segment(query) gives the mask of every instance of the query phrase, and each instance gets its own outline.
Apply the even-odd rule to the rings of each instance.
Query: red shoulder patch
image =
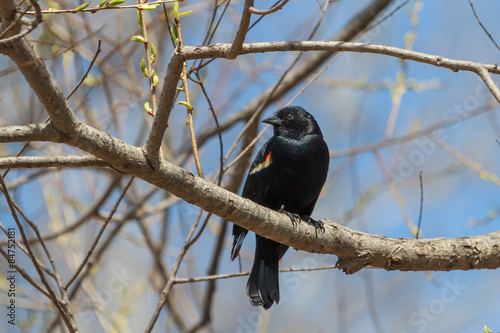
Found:
[[[266,156],[263,162],[262,162],[258,164],[250,171],[250,175],[260,171],[264,169],[270,165],[271,163],[271,158],[272,152],[269,152]]]

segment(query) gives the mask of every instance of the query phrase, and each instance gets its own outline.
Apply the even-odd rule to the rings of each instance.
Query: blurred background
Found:
[[[420,172],[424,196],[420,238],[476,236],[498,230],[500,207],[500,125],[498,105],[477,75],[379,55],[343,53],[323,63],[320,76],[310,75],[264,109],[261,119],[290,103],[306,108],[319,122],[332,154],[329,176],[312,217],[327,218],[357,230],[392,237],[415,238],[421,201]],[[280,273],[281,302],[267,311],[250,306],[245,290],[247,276],[207,282],[175,284],[154,332],[481,332],[486,324],[494,333],[500,330],[500,271],[402,272],[368,268],[349,276],[336,269]],[[96,261],[75,288],[71,303],[81,332],[141,332],[146,328],[160,293],[200,209],[136,178],[95,249]],[[134,145],[144,145],[153,119],[143,110],[146,99],[151,103],[148,80],[141,72],[142,44],[132,42],[129,37],[141,34],[135,8],[88,13],[44,15],[44,23],[27,36],[67,95],[87,70],[101,40],[102,50],[84,83],[69,100],[80,120]],[[65,282],[84,257],[130,177],[106,169],[90,168],[12,169],[5,178],[13,198],[39,228]],[[233,60],[217,59],[210,62],[188,62],[188,69],[201,67],[189,77],[204,84],[189,81],[196,134],[207,139],[200,143],[200,158],[207,179],[214,180],[222,157],[228,153],[247,121],[229,121],[276,83],[297,59],[298,52],[248,54]],[[482,29],[468,1],[394,1],[368,26],[385,19],[357,39],[361,42],[388,45],[450,58],[492,64],[498,63],[500,50]],[[372,1],[308,1],[291,1],[277,12],[263,17],[253,15],[246,42],[308,40],[329,40]],[[249,271],[253,261],[254,240],[252,235],[244,242],[240,262],[229,262],[231,226],[211,215],[198,240],[190,247],[176,276],[182,278]],[[233,41],[243,8],[243,1],[185,1],[180,4],[181,12],[194,11],[181,17],[183,42],[188,45],[202,45],[211,34],[210,43]],[[42,122],[48,116],[14,64],[5,56],[0,57],[0,122],[1,126]],[[60,332],[66,330],[55,321],[57,314],[44,296],[18,276],[17,327],[8,326],[4,317],[0,322],[0,332]],[[173,107],[164,143],[164,157],[195,173],[184,105]],[[149,36],[159,55],[153,66],[160,78],[158,97],[173,47],[164,13],[172,24],[172,4],[145,12]],[[281,268],[311,268],[336,265],[336,256],[287,251]],[[493,1],[473,1],[479,19],[496,42],[500,44],[500,3]],[[32,141],[24,156],[82,154],[70,146]],[[239,192],[244,170],[228,169],[221,182]],[[70,1],[39,1],[42,8],[72,9],[84,2]],[[16,226],[4,199],[0,200],[0,220],[6,228]],[[24,144],[0,144],[0,156],[15,156]],[[17,250],[17,261],[30,275],[37,276],[29,259]],[[0,279],[0,303],[7,304],[7,281]],[[218,139],[212,108],[220,124],[229,124]],[[225,167],[245,148],[238,141]],[[257,142],[256,150],[273,134],[269,129]],[[255,8],[266,9],[272,5],[266,1],[255,1]],[[6,274],[7,264],[0,258],[0,274]],[[311,52],[303,54],[295,67],[308,60]],[[35,246],[37,256],[43,257],[40,246]],[[200,226],[208,214],[201,213]]]

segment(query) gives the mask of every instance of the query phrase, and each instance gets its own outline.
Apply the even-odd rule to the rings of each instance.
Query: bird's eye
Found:
[[[293,114],[289,113],[288,112],[285,116],[286,120],[292,120],[294,118]]]

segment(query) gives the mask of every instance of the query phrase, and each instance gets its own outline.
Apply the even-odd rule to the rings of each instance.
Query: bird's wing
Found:
[[[251,167],[242,192],[242,197],[249,199],[259,204],[264,204],[265,199],[269,191],[270,186],[274,177],[274,168],[272,165],[272,153],[271,149],[274,137],[267,141],[258,153]],[[231,253],[231,260],[234,260],[238,255],[245,237],[249,231],[233,223],[233,231],[232,233],[234,237],[232,250]]]

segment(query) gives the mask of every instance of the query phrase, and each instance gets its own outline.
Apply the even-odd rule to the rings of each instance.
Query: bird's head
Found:
[[[290,107],[285,107],[279,110],[270,117],[262,121],[269,124],[274,127],[274,135],[296,139],[299,139],[305,136],[314,134],[322,136],[322,133],[314,117],[304,109],[298,106],[288,106]]]

